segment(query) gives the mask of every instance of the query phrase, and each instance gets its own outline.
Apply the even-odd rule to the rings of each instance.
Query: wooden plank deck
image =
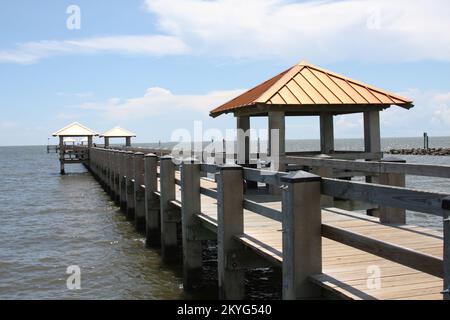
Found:
[[[351,299],[423,299],[442,300],[442,279],[418,271],[351,247],[328,239],[323,238],[323,273],[313,276],[310,280],[342,298]],[[379,223],[376,218],[335,208],[322,209],[322,223],[342,228],[381,240],[399,245],[438,257],[442,257],[443,251],[443,243],[442,236],[437,232],[417,226],[388,226]],[[244,233],[236,239],[258,254],[274,263],[281,265],[282,261],[282,227],[280,223],[244,209]],[[201,195],[202,213],[200,217],[203,223],[209,225],[210,230],[215,230],[217,226],[217,201],[213,198]],[[252,200],[270,208],[281,210],[281,202],[278,197],[265,194],[246,195],[247,199]],[[369,289],[368,280],[374,267],[380,271],[380,288]],[[216,189],[215,183],[209,180],[202,179],[201,185],[205,188]],[[177,200],[181,200],[181,193],[177,185]]]

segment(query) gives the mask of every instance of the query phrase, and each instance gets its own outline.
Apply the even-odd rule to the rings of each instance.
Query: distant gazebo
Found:
[[[79,138],[86,138],[88,143],[87,143],[89,148],[92,147],[93,141],[93,137],[99,135],[96,132],[77,122],[75,122],[53,133],[53,137],[59,137],[60,153],[61,175],[65,173],[64,165],[67,163],[80,163],[89,160],[89,151],[85,150],[75,153],[70,149],[66,147],[65,143],[66,139]]]
[[[215,117],[232,112],[237,119],[237,128],[246,131],[250,129],[250,117],[268,116],[269,150],[272,144],[271,129],[279,129],[278,139],[279,153],[275,158],[269,156],[272,163],[278,162],[280,171],[285,169],[280,160],[286,157],[285,144],[285,116],[320,116],[320,154],[328,155],[334,158],[346,158],[374,160],[381,159],[380,130],[379,112],[394,105],[409,109],[414,106],[411,100],[312,65],[305,62],[301,62],[241,95],[211,111],[210,116]],[[354,113],[364,113],[364,136],[365,146],[364,151],[357,153],[335,151],[334,138],[333,116]],[[238,137],[238,150],[245,150],[245,159],[247,163],[250,158],[250,137]],[[244,158],[241,154],[240,159]]]
[[[112,138],[125,138],[125,144],[127,147],[131,146],[131,138],[136,136],[135,134],[131,132],[120,127],[115,127],[110,130],[106,132],[99,136],[104,138],[104,142],[105,148],[109,147],[111,137]]]

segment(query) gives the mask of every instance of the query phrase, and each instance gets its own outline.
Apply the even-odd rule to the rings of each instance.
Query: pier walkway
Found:
[[[161,246],[162,260],[169,261],[174,258],[173,250],[182,243],[185,287],[188,291],[201,276],[202,257],[200,243],[204,240],[217,240],[220,298],[239,299],[244,297],[244,270],[278,265],[283,271],[283,299],[333,298],[354,299],[426,299],[435,300],[448,299],[449,263],[449,230],[448,221],[450,206],[450,195],[321,177],[302,171],[268,174],[262,170],[231,165],[219,166],[186,161],[178,166],[169,156],[141,153],[138,148],[131,151],[91,148],[88,167],[114,199],[136,223],[137,228],[145,230],[148,244]],[[444,233],[408,224],[380,222],[380,218],[337,208],[332,204],[334,198],[364,201],[380,205],[379,210],[384,214],[399,214],[398,208],[418,211],[443,217]],[[323,161],[322,166],[342,167],[350,162],[343,160],[337,163]],[[415,166],[402,164],[406,174],[419,169]],[[368,171],[380,170],[380,165],[364,163]],[[450,175],[449,167],[442,167],[437,176]],[[422,165],[424,176],[437,169]],[[177,239],[177,227],[180,223],[182,227],[182,239]],[[267,186],[279,188],[281,192],[270,192]],[[259,188],[250,188],[250,181],[256,182]],[[393,174],[398,174],[399,167],[394,164],[395,169]],[[155,153],[159,150],[141,150]]]

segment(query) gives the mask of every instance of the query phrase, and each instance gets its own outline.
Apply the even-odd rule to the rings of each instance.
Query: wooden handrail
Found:
[[[430,255],[418,252],[405,247],[371,238],[364,235],[327,224],[322,224],[322,236],[335,241],[389,260],[406,266],[432,275],[438,277],[443,278],[443,259]]]
[[[442,202],[444,198],[448,197],[448,194],[421,191],[410,189],[390,186],[362,183],[363,182],[346,181],[328,178],[322,178],[322,194],[344,199],[356,200],[390,207],[399,208],[430,214],[442,217],[443,215]]]
[[[446,178],[450,178],[450,166],[439,165],[417,164],[373,161],[373,162],[354,161],[335,159],[325,159],[306,157],[296,157],[288,156],[281,162],[288,164],[294,164],[315,167],[327,167],[345,170],[360,171],[378,174],[387,173],[395,173],[412,175],[436,177]]]

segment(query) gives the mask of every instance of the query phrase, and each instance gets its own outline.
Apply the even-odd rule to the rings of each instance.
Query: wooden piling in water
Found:
[[[224,299],[243,299],[245,295],[244,278],[244,270],[240,269],[235,261],[237,257],[236,252],[239,248],[233,237],[242,234],[244,230],[243,209],[244,192],[243,185],[243,167],[234,165],[225,165],[220,168],[220,173],[218,177],[218,196],[217,200],[218,204],[218,230],[217,234],[218,248],[218,274],[219,298]]]
[[[134,153],[131,151],[127,151],[126,154],[126,214],[128,219],[133,220],[134,218],[135,212],[134,189],[134,167],[133,163],[134,159]]]
[[[135,222],[136,228],[140,231],[145,230],[145,221],[146,217],[145,206],[145,196],[144,177],[144,153],[140,152],[134,153],[134,162],[133,160],[134,168],[134,190]]]
[[[149,246],[159,246],[161,242],[160,221],[160,199],[154,192],[158,192],[157,171],[157,167],[158,157],[154,154],[147,154],[145,157],[145,175],[144,179],[146,188],[145,189],[145,199],[146,221],[146,244]]]
[[[120,206],[121,210],[126,211],[127,205],[127,191],[126,187],[127,185],[126,178],[127,158],[126,151],[121,151],[120,154],[120,202]]]
[[[161,226],[161,251],[163,262],[171,262],[177,259],[176,255],[177,243],[177,224],[180,220],[179,213],[173,206],[172,201],[176,201],[175,186],[175,166],[173,162],[173,158],[170,156],[165,156],[160,158],[160,210],[161,218],[160,216]]]
[[[444,242],[443,262],[444,266],[444,275],[443,298],[445,300],[450,300],[450,197],[446,197],[442,203],[442,207],[444,210],[443,222],[444,232],[443,242]]]
[[[200,179],[200,165],[193,160],[185,160],[181,166],[181,195],[182,209],[181,213],[182,221],[182,236],[183,258],[183,270],[184,288],[190,290],[198,286],[201,279],[202,271],[202,244],[199,235],[201,227],[195,215],[201,212]]]

